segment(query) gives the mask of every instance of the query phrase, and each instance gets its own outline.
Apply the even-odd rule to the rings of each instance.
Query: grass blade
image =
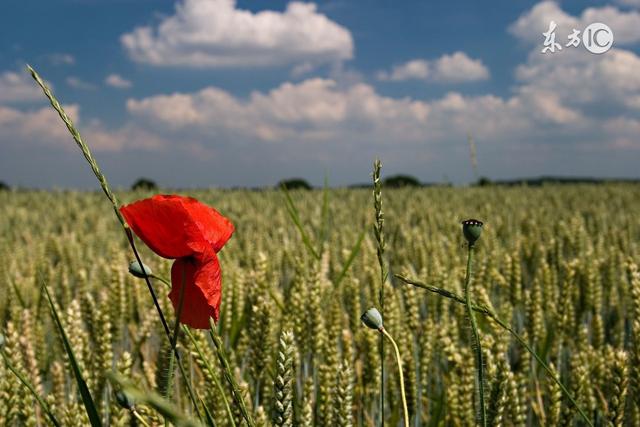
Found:
[[[321,213],[322,220],[321,227],[319,235],[319,244],[318,253],[322,253],[325,244],[328,238],[329,228],[329,194],[328,177],[325,173],[323,189],[323,193],[322,214]]]
[[[107,373],[107,377],[125,393],[129,397],[137,404],[144,404],[150,406],[177,427],[202,427],[201,423],[191,419],[180,412],[178,408],[155,392],[149,391],[143,391],[137,388],[132,382],[118,374],[112,373]]]
[[[1,354],[7,367],[18,379],[31,393],[48,417],[52,424],[56,427],[61,427],[61,425],[55,416],[52,412],[49,406],[36,391],[33,386],[21,373],[16,370],[5,355],[4,350],[0,350],[0,354]]]
[[[72,348],[68,340],[67,336],[52,300],[45,282],[43,280],[42,285],[47,299],[49,303],[53,318],[61,336],[64,348],[68,356],[70,364],[80,392],[81,397],[89,418],[92,427],[102,427],[102,423],[93,399],[86,383],[83,377]]]
[[[346,275],[349,269],[355,258],[360,251],[361,245],[366,233],[368,227],[366,227],[360,234],[356,242],[352,248],[348,257],[340,273],[335,282],[335,287],[339,286],[339,285]]]
[[[299,215],[294,203],[287,188],[284,185],[280,187],[285,196],[285,205],[290,216],[300,234],[304,244],[315,259],[320,260],[320,255],[314,248],[309,237],[301,223]]]

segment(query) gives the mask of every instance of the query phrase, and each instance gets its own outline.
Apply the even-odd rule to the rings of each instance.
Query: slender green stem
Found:
[[[377,244],[377,257],[380,269],[380,289],[379,294],[380,312],[384,319],[385,300],[384,295],[384,287],[387,277],[387,273],[384,261],[385,242],[384,235],[384,215],[382,209],[382,186],[380,177],[382,164],[379,159],[375,159],[373,167],[373,187],[375,218],[373,229]],[[380,344],[380,362],[381,366],[380,373],[380,405],[381,425],[384,426],[385,416],[384,417],[385,409],[384,397],[385,387],[384,381],[385,375],[385,355],[384,340],[381,335]]]
[[[180,328],[180,320],[183,309],[184,303],[184,299],[186,283],[184,267],[183,266],[182,273],[182,280],[179,297],[179,301],[178,308],[176,312],[176,316],[172,338],[171,346],[173,351],[177,344],[178,336]]]
[[[217,327],[212,317],[210,320],[210,327],[209,332],[216,348],[218,358],[221,364],[225,378],[230,385],[233,397],[240,410],[242,415],[249,427],[256,427],[255,423],[251,415],[248,411],[242,394],[239,386],[236,381],[227,358],[223,343],[217,331]]]
[[[403,407],[404,421],[405,427],[409,427],[409,416],[406,397],[403,372],[402,367],[402,363],[400,354],[399,349],[396,343],[390,334],[386,330],[385,328],[381,328],[380,331],[384,336],[388,338],[392,345],[394,349],[396,357],[399,373],[400,384],[401,392],[401,396]]]
[[[233,418],[233,414],[230,408],[228,401],[220,383],[217,379],[217,377],[214,373],[213,369],[209,363],[208,359],[204,355],[200,349],[198,344],[193,335],[187,326],[183,325],[183,330],[188,337],[191,341],[198,354],[205,364],[205,366],[219,391],[222,397],[224,405],[230,420],[233,427],[235,427],[235,422]],[[152,275],[151,277],[158,280],[170,288],[171,286],[170,282],[164,278],[160,276]],[[216,342],[214,339],[214,343]]]
[[[147,276],[151,279],[153,279],[158,280],[164,284],[168,287],[171,288],[171,283],[166,279],[160,276],[158,276],[154,274],[150,274]]]
[[[486,410],[484,392],[484,369],[482,349],[475,316],[471,304],[470,287],[472,267],[473,251],[474,246],[469,243],[468,250],[467,264],[464,290],[467,313],[471,327],[474,343],[472,350],[475,352],[475,360],[479,401],[479,408],[480,422],[483,427],[486,427]]]
[[[134,416],[142,425],[146,427],[150,427],[149,425],[140,415],[135,409],[136,408],[132,408],[131,411],[131,412]]]
[[[144,265],[135,246],[132,231],[128,227],[124,229],[135,257],[140,266],[146,283],[151,295],[153,301],[158,313],[167,338],[172,346],[174,355],[177,362],[191,401],[198,417],[202,422],[202,417],[192,388],[189,381],[188,382],[186,372],[179,353],[177,349],[173,344],[171,333],[164,315],[161,308],[149,276],[146,272]]]
[[[577,410],[588,426],[593,427],[593,424],[565,386],[550,368],[543,360],[515,330],[504,321],[500,319],[492,309],[484,305],[471,301],[471,308],[476,312],[484,315],[488,317],[514,337],[536,360],[560,388],[565,396]],[[439,287],[412,280],[396,274],[395,277],[407,284],[438,294],[462,304],[466,304],[465,299],[457,294]]]
[[[188,327],[183,325],[183,330],[190,340],[200,358],[203,362],[218,391],[223,401],[224,406],[230,421],[232,427],[236,426],[234,419],[233,414],[229,405],[226,394],[221,384],[218,380],[218,378],[209,362],[209,358],[205,357],[200,348],[200,347]]]
[[[112,204],[115,213],[119,221],[123,227],[127,227],[125,220],[119,210],[119,205],[116,197],[112,192],[105,177],[102,173],[89,148],[83,140],[79,132],[74,125],[72,121],[67,115],[57,99],[55,97],[39,75],[29,64],[27,67],[33,78],[41,88],[46,96],[49,100],[51,105],[56,111],[66,126],[78,146],[81,150],[86,160],[87,160],[103,191]]]
[[[132,233],[130,229],[119,210],[119,204],[116,197],[112,192],[106,178],[101,171],[89,148],[82,138],[79,132],[58,101],[39,75],[32,67],[28,66],[28,69],[34,79],[41,88],[53,107],[65,124],[79,148],[88,162],[103,191],[113,206],[114,212],[125,233],[136,258],[141,267],[144,274],[144,278],[146,282],[159,316],[169,343],[172,340],[170,331],[154,290],[138,253],[135,247]],[[202,419],[194,393],[187,381],[185,381],[190,398],[197,414],[201,421]],[[184,379],[187,379],[186,373],[177,349],[174,349],[175,356]]]
[[[31,393],[42,408],[49,418],[52,424],[57,427],[61,427],[61,425],[52,412],[49,406],[41,397],[37,392],[29,381],[19,372],[14,368],[10,361],[7,357],[3,349],[0,349],[0,353],[5,363],[8,368],[18,379]]]

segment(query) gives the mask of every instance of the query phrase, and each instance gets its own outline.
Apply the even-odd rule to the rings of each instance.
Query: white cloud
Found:
[[[542,33],[548,31],[551,20],[557,24],[556,35],[556,41],[564,45],[568,41],[567,36],[575,29],[582,31],[590,24],[596,22],[602,22],[610,27],[614,35],[614,44],[633,44],[640,41],[640,13],[636,11],[623,11],[611,6],[606,6],[598,8],[586,8],[579,17],[572,16],[563,11],[557,3],[552,1],[544,1],[537,4],[530,10],[519,17],[509,28],[509,32],[521,40],[531,44],[538,44],[541,48],[544,37]]]
[[[14,140],[37,142],[44,144],[58,144],[64,141],[71,142],[71,136],[57,114],[52,108],[48,106],[32,110],[24,111],[4,106],[0,106],[0,134],[5,138],[10,138]],[[75,104],[64,106],[65,110],[72,120],[77,121],[79,116],[79,107]]]
[[[178,93],[154,96],[138,100],[128,99],[127,108],[131,114],[173,132],[199,133],[201,137],[219,135],[282,143],[308,144],[325,142],[349,144],[366,141],[392,146],[405,143],[438,143],[457,138],[463,141],[468,130],[487,138],[504,138],[545,123],[556,123],[558,119],[540,115],[528,115],[529,104],[520,98],[504,99],[490,95],[467,97],[455,92],[430,102],[405,98],[395,98],[379,95],[372,86],[360,82],[343,89],[334,80],[314,78],[296,84],[285,83],[268,92],[254,92],[246,99],[238,98],[219,88],[209,87],[194,93]],[[569,121],[578,118],[557,106],[565,115],[564,120]]]
[[[43,93],[27,72],[21,72],[5,71],[0,76],[0,103],[19,102],[38,100],[43,100]]]
[[[447,82],[459,82],[485,80],[489,78],[489,72],[486,66],[479,59],[475,60],[470,58],[463,52],[456,52],[450,55],[444,55],[435,61],[433,65],[434,71],[434,79],[438,81]]]
[[[417,80],[434,81],[446,83],[457,83],[489,79],[489,69],[478,59],[473,59],[459,51],[452,54],[446,54],[435,60],[429,61],[422,59],[415,59],[400,65],[394,66],[390,72],[382,71],[377,74],[378,79],[394,81]]]
[[[121,37],[121,41],[131,58],[136,61],[158,66],[181,66],[207,68],[228,67],[249,67],[329,63],[350,59],[353,55],[353,40],[349,31],[317,11],[316,5],[312,3],[290,2],[284,12],[264,11],[254,13],[236,8],[235,0],[185,0],[177,4],[175,14],[162,20],[156,27],[146,26],[138,27]]]
[[[120,89],[127,89],[132,87],[132,81],[128,80],[117,74],[109,74],[105,79],[105,84],[112,87]]]
[[[91,83],[86,82],[83,80],[79,78],[74,76],[71,76],[66,78],[66,83],[71,87],[75,89],[84,90],[93,90],[97,88]]]
[[[390,72],[382,71],[378,72],[378,77],[380,80],[401,81],[413,79],[427,79],[430,73],[429,70],[429,65],[428,61],[420,59],[414,59],[400,65],[394,66]]]
[[[13,143],[22,145],[27,144],[34,147],[43,146],[52,147],[64,150],[76,150],[77,148],[68,130],[55,111],[49,106],[28,110],[22,110],[0,105],[0,135],[4,143],[9,144]],[[124,149],[152,150],[161,148],[171,144],[154,133],[132,123],[129,123],[118,129],[108,129],[100,121],[96,120],[84,123],[80,120],[80,107],[76,104],[62,106],[80,131],[85,141],[96,151],[120,151]]]
[[[520,91],[524,86],[529,90],[555,94],[564,104],[583,107],[588,106],[596,107],[600,106],[616,106],[621,109],[630,108],[640,111],[640,75],[637,71],[640,67],[640,57],[629,51],[618,49],[612,49],[603,55],[592,55],[586,52],[575,50],[568,50],[556,55],[543,55],[535,51],[530,55],[527,62],[517,67],[516,72],[516,78],[521,82]]]

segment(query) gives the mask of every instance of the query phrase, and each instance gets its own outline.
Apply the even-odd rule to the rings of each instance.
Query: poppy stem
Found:
[[[119,210],[119,204],[116,197],[110,189],[107,179],[101,171],[97,162],[93,156],[89,148],[59,102],[37,72],[32,67],[28,66],[28,69],[34,79],[41,88],[48,99],[51,105],[58,114],[64,123],[89,164],[101,187],[106,196],[112,204],[114,212],[126,235],[137,260],[142,266],[143,264],[136,249],[131,231]],[[168,340],[171,342],[171,334],[152,285],[146,272],[142,267],[144,277],[159,315]],[[185,381],[186,386],[197,415],[200,420],[203,420],[194,394],[188,381]],[[175,356],[181,371],[183,378],[187,378],[185,370],[178,352],[174,349]]]
[[[178,338],[180,322],[181,315],[183,310],[186,283],[184,265],[182,271],[181,285],[179,297],[179,302],[176,314],[176,318],[171,342],[172,350],[176,348]]]
[[[223,343],[218,333],[216,324],[213,318],[209,318],[210,326],[209,332],[217,351],[218,358],[223,369],[223,373],[225,378],[230,385],[233,397],[236,403],[239,407],[241,413],[246,422],[249,427],[257,427],[252,417],[248,412],[241,390],[235,379],[226,355]]]
[[[516,339],[536,360],[543,368],[551,379],[558,385],[563,393],[577,410],[582,418],[588,426],[593,427],[593,424],[584,411],[578,404],[574,398],[558,377],[545,362],[526,341],[523,337],[518,334],[508,323],[502,320],[498,316],[490,307],[470,301],[472,310],[485,316],[491,319]],[[438,294],[461,304],[466,304],[466,299],[455,293],[439,287],[416,281],[404,277],[404,276],[396,274],[395,277],[407,284],[419,288]]]
[[[150,278],[145,269],[139,254],[136,248],[132,233],[130,228],[126,227],[125,232],[136,259],[140,265],[143,273],[144,278],[159,316],[167,338],[172,345],[172,349],[179,367],[182,376],[185,380],[184,382],[198,418],[202,421],[202,417],[193,391],[189,382],[179,353],[177,349],[173,344],[172,336],[165,317],[161,308],[156,294],[152,284]]]
[[[473,253],[474,247],[472,243],[468,243],[468,254],[464,288],[465,302],[467,314],[471,326],[473,339],[472,350],[475,354],[475,359],[478,394],[478,402],[477,406],[480,424],[484,427],[486,427],[486,411],[484,391],[484,367],[481,343],[476,320],[471,303],[470,287],[471,281]],[[476,401],[474,396],[474,402]]]
[[[394,349],[396,357],[398,367],[400,384],[401,391],[401,395],[403,407],[404,421],[405,427],[409,427],[409,418],[406,397],[404,379],[402,367],[402,361],[398,346],[395,341],[385,328],[382,327],[379,329],[382,335],[389,339]]]

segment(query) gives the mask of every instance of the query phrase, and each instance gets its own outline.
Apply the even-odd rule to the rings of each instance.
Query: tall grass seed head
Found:
[[[463,235],[471,246],[475,244],[475,242],[479,239],[482,230],[483,222],[475,219],[470,219],[462,221]]]
[[[368,327],[372,329],[378,330],[382,330],[383,326],[383,321],[382,316],[376,308],[372,307],[365,312],[361,317],[361,321]]]

